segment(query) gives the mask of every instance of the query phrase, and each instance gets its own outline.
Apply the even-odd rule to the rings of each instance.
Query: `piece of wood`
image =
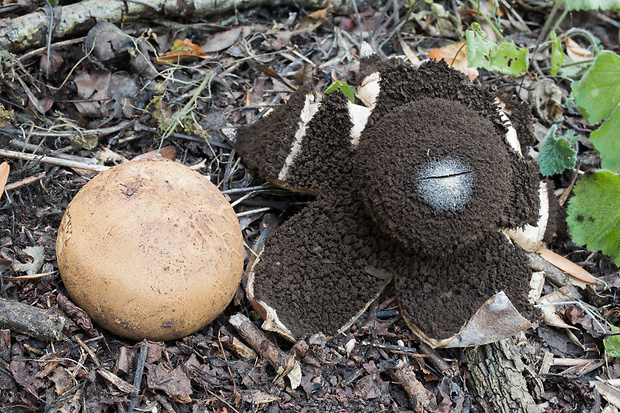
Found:
[[[0,298],[0,328],[5,328],[44,341],[56,341],[65,340],[66,338],[63,332],[64,328],[72,322],[57,309],[44,309],[35,307],[15,301]]]
[[[0,156],[17,159],[45,163],[55,165],[90,171],[99,172],[109,169],[108,166],[101,165],[87,164],[54,157],[37,155],[0,149]]]
[[[59,19],[55,23],[52,37],[54,41],[85,30],[101,22],[108,22],[117,24],[166,18],[171,19],[187,19],[198,20],[213,15],[231,13],[246,9],[265,7],[276,7],[291,6],[304,9],[322,9],[331,6],[333,11],[351,11],[351,2],[347,0],[187,0],[183,1],[165,0],[149,0],[146,5],[142,2],[111,0],[106,1],[94,0],[87,0],[72,4],[53,8],[54,14]],[[0,49],[15,52],[41,46],[46,43],[50,16],[42,8],[39,11],[7,20],[0,29]],[[377,2],[370,0],[362,0],[356,5],[361,9],[367,9]]]
[[[100,368],[97,370],[97,374],[98,374],[113,385],[119,390],[124,393],[131,394],[129,395],[134,395],[138,392],[137,388],[104,368]]]
[[[417,378],[411,365],[406,360],[399,360],[396,368],[390,370],[390,374],[394,380],[398,382],[403,388],[409,397],[411,407],[415,413],[432,412],[437,411],[437,400],[431,391],[427,390]]]
[[[529,392],[523,373],[525,366],[521,360],[518,349],[511,343],[509,338],[498,342],[465,349],[465,353],[467,360],[467,366],[472,378],[472,383],[478,401],[483,407],[486,412],[499,413],[538,413],[537,406]]]
[[[229,321],[235,328],[241,337],[262,357],[275,369],[278,375],[288,377],[291,383],[293,389],[297,388],[301,382],[301,366],[293,356],[283,352],[264,335],[262,331],[249,320],[245,315],[239,313],[230,317]]]

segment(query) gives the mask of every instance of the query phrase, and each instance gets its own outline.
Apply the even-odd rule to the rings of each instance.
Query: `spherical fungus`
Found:
[[[57,247],[58,263],[63,282],[71,298],[92,317],[97,324],[119,335],[134,339],[168,340],[182,337],[201,328],[221,313],[235,294],[243,268],[243,240],[236,215],[225,198],[207,178],[181,164],[170,161],[130,161],[99,174],[82,188],[67,208],[58,232]]]

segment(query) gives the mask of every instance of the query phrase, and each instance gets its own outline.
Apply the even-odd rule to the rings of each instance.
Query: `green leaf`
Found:
[[[597,171],[583,176],[574,187],[574,195],[571,199],[567,211],[567,221],[573,241],[577,244],[584,245],[591,251],[600,250],[604,253],[611,256],[612,261],[619,264],[620,252],[620,196],[620,176],[608,171]]]
[[[620,136],[617,134],[620,129],[620,110],[617,106],[609,118],[596,130],[591,133],[590,140],[599,153],[602,161],[601,167],[616,173],[620,173]]]
[[[607,356],[612,357],[620,357],[620,335],[612,335],[605,338],[604,341],[604,345],[605,351]],[[620,328],[611,325],[611,333],[620,333]]]
[[[355,100],[355,92],[356,88],[344,82],[339,81],[335,81],[326,89],[325,93],[329,93],[336,89],[338,89],[342,91],[353,104]]]
[[[514,76],[519,76],[525,73],[529,64],[527,48],[517,49],[514,43],[510,41],[498,44],[486,40],[486,35],[481,28],[479,24],[474,22],[471,26],[471,29],[466,30],[466,37],[468,60],[468,67],[484,68],[484,69]]]
[[[538,145],[539,153],[537,160],[540,167],[540,173],[545,176],[549,176],[560,173],[566,169],[574,167],[576,159],[576,152],[569,139],[574,136],[574,132],[561,137],[555,137],[555,132],[558,125],[552,125],[545,139]]]
[[[582,10],[609,10],[620,11],[620,0],[564,0],[564,4],[567,11]]]
[[[581,80],[572,84],[572,90],[577,104],[586,121],[591,124],[598,123],[603,119],[609,117],[620,101],[620,57],[614,53],[610,52],[604,52],[599,55],[591,68]]]
[[[562,49],[562,40],[554,33],[556,32],[551,32],[550,39],[552,43],[551,62],[551,74],[554,78],[557,75],[561,67],[564,62],[564,53]]]

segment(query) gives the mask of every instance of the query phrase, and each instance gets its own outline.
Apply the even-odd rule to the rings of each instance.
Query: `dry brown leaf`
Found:
[[[597,283],[597,280],[587,271],[580,266],[565,258],[558,254],[543,247],[537,252],[541,257],[556,267],[575,278],[586,283]]]
[[[408,44],[404,41],[400,35],[398,36],[399,42],[404,53],[408,60],[413,64],[417,64],[421,61],[420,60]]]
[[[0,166],[0,198],[4,190],[5,186],[9,176],[10,168],[9,164],[7,162],[3,162]]]
[[[323,20],[327,18],[328,16],[328,8],[317,10],[307,15],[307,17],[309,17],[318,20]]]
[[[170,145],[159,149],[153,150],[137,156],[131,159],[134,160],[142,160],[161,159],[159,158],[174,160],[176,156],[176,149],[174,145]]]
[[[431,50],[428,54],[430,58],[437,60],[445,60],[449,65],[465,74],[472,81],[478,77],[478,70],[475,68],[468,68],[467,52],[467,48],[464,41],[462,42],[454,43],[444,47]]]
[[[570,38],[566,38],[565,41],[567,54],[571,60],[577,62],[589,60],[593,58],[593,52],[582,47],[576,42]]]
[[[202,48],[200,46],[196,45],[186,38],[185,40],[176,39],[170,51],[154,60],[156,64],[173,64],[178,63],[182,60],[189,58],[195,58],[208,59],[212,57],[204,53]]]

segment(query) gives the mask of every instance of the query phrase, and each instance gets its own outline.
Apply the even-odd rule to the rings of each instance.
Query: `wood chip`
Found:
[[[292,355],[287,354],[282,351],[265,336],[260,329],[251,322],[245,315],[239,313],[230,317],[229,321],[245,341],[264,358],[268,361],[268,362],[276,371],[278,375],[285,375],[289,378],[292,390],[296,388],[301,384],[301,367]]]
[[[96,371],[99,375],[108,381],[121,391],[128,394],[137,394],[137,388],[104,368],[101,368]]]

